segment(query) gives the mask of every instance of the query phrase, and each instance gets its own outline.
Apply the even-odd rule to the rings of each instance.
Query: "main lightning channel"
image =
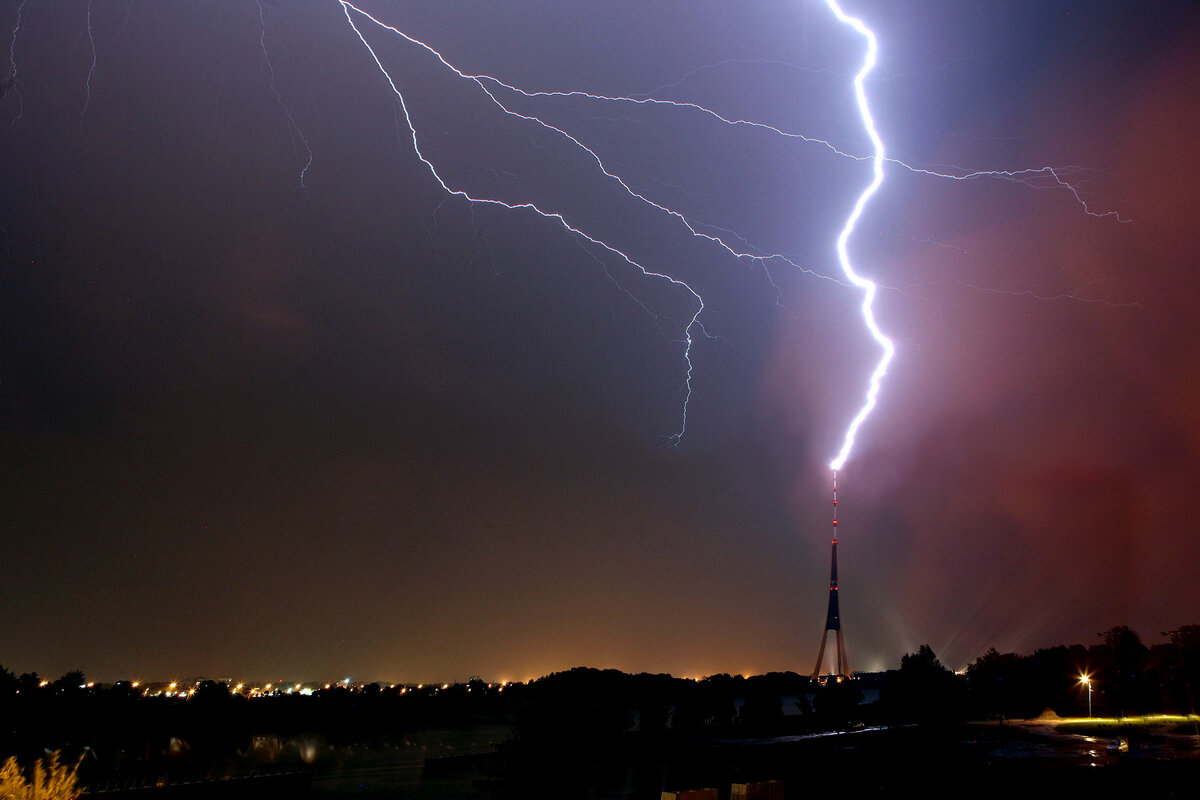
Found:
[[[838,237],[836,246],[840,265],[848,279],[864,291],[861,309],[866,327],[884,352],[871,375],[864,404],[852,420],[846,432],[841,449],[829,466],[836,473],[845,464],[853,448],[857,432],[875,407],[884,377],[895,353],[895,345],[881,330],[876,321],[873,307],[877,289],[875,282],[859,275],[853,267],[848,252],[848,242],[868,202],[882,184],[884,175],[885,151],[882,140],[875,126],[866,97],[864,81],[876,64],[878,47],[875,35],[860,19],[846,15],[835,0],[827,0],[828,5],[837,18],[863,36],[867,43],[867,51],[862,65],[854,80],[855,94],[859,111],[874,150],[872,161],[872,180],[858,198]]]

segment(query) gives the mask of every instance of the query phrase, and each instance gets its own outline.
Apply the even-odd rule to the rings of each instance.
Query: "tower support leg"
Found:
[[[823,634],[816,664],[810,678],[815,680],[819,678],[821,669],[823,664],[824,654],[828,632],[827,628]],[[838,630],[838,642],[840,643],[841,632]]]
[[[845,650],[843,635],[842,630],[839,628],[836,633],[836,643],[838,651],[838,662],[837,667],[839,676],[849,676],[850,669]]]

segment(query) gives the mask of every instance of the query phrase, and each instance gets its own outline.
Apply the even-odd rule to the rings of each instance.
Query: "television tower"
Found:
[[[836,632],[837,670],[834,677],[841,678],[850,675],[848,660],[846,656],[839,612],[837,566],[837,473],[836,468],[833,472],[833,531],[831,573],[827,617],[816,664],[811,675],[812,679],[818,679],[823,664],[825,648],[828,634],[831,630]]]

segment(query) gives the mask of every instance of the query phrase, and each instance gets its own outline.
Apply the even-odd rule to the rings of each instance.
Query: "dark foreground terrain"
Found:
[[[1160,798],[1195,797],[1200,782],[1198,750],[1175,751],[1150,744],[1115,758],[1105,753],[1105,742],[1078,737],[1057,737],[1029,727],[963,726],[932,730],[913,727],[879,730],[790,741],[751,743],[715,743],[700,750],[691,758],[696,767],[708,771],[713,785],[727,787],[730,777],[745,779],[775,778],[785,782],[786,797],[898,798],[930,793],[978,798]]]
[[[1200,790],[1200,752],[1192,736],[1129,731],[1130,752],[1112,756],[1105,750],[1109,740],[1058,731],[1047,725],[986,724],[936,728],[906,727],[766,738],[696,739],[651,750],[640,748],[593,759],[582,751],[573,758],[576,770],[561,770],[562,765],[537,759],[537,754],[514,755],[506,744],[495,753],[432,757],[421,763],[398,751],[363,751],[334,765],[331,761],[315,771],[310,796],[321,798],[444,800],[451,798],[566,798],[659,800],[662,792],[715,786],[723,800],[727,800],[732,783],[782,780],[787,800],[816,797],[867,798],[906,798],[918,793],[954,794],[971,798],[1195,798]]]

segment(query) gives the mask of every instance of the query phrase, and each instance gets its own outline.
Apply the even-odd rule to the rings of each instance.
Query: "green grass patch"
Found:
[[[1152,715],[1148,716],[1063,719],[1055,725],[1055,729],[1062,732],[1080,735],[1109,736],[1133,732],[1162,733],[1177,733],[1184,734],[1194,732],[1194,724],[1199,720],[1183,715]]]

